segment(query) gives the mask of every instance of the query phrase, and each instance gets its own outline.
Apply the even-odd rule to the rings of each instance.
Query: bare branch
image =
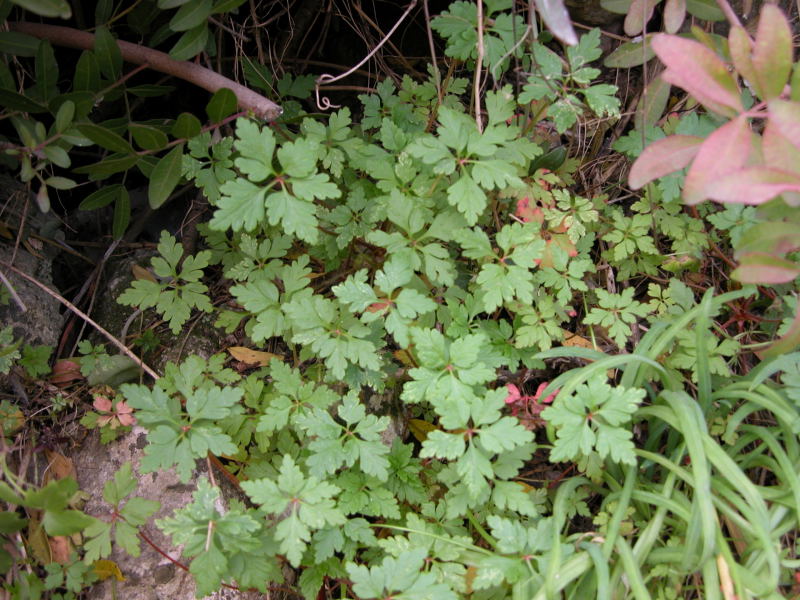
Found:
[[[241,108],[252,112],[259,118],[270,121],[279,117],[283,113],[280,106],[256,92],[216,72],[191,62],[174,60],[164,53],[150,48],[117,39],[123,60],[128,62],[149,67],[154,70],[185,80],[213,93],[225,87],[233,91]],[[68,27],[24,22],[9,22],[10,30],[47,40],[56,45],[86,50],[94,49],[95,35]]]

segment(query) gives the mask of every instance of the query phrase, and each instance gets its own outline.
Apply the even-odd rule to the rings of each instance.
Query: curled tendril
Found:
[[[332,104],[326,96],[320,97],[320,86],[340,80],[348,76],[358,69],[372,57],[388,40],[417,4],[417,0],[412,0],[402,15],[381,41],[357,64],[345,72],[335,77],[329,74],[325,73],[319,76],[315,83],[315,94],[318,110],[324,110],[340,108],[340,105]]]
[[[315,90],[316,103],[319,110],[337,109],[341,107],[341,105],[332,104],[327,96],[320,97],[320,86],[321,86],[336,80],[336,78],[331,75],[326,73],[319,76],[316,81]]]

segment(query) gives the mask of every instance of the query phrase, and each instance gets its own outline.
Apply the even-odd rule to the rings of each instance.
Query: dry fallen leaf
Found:
[[[119,567],[115,562],[110,560],[101,559],[94,562],[94,572],[102,582],[103,581],[113,576],[118,581],[124,581],[125,577],[123,576]]]
[[[48,538],[52,560],[60,564],[66,564],[70,563],[70,556],[73,546],[69,537],[63,536],[56,536]]]
[[[235,346],[227,349],[233,358],[249,365],[266,366],[270,360],[275,359],[281,361],[284,359],[279,355],[268,352],[253,350],[245,347]]]
[[[153,282],[157,282],[156,277],[147,269],[137,264],[133,264],[131,268],[134,278],[138,280],[147,280]]]
[[[415,367],[416,364],[412,356],[408,350],[400,349],[393,352],[393,356],[406,367]]]
[[[427,435],[432,431],[438,429],[436,426],[426,421],[419,419],[410,419],[408,425],[409,430],[417,441],[421,443],[427,439]]]
[[[572,347],[581,347],[591,349],[597,349],[591,341],[577,334],[566,330],[562,330],[564,334],[563,346]]]
[[[51,383],[60,387],[65,387],[73,381],[85,378],[81,373],[79,364],[77,360],[63,359],[57,361],[53,367],[52,373],[49,378]]]
[[[76,471],[72,460],[57,452],[50,450],[45,450],[45,454],[48,461],[48,468],[45,477],[45,481],[59,480],[68,477],[76,478]]]

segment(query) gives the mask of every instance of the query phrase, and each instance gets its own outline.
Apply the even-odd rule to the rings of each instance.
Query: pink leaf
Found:
[[[578,39],[571,22],[570,16],[563,0],[535,0],[536,7],[548,28],[553,34],[557,38],[567,45],[573,46],[578,44]]]
[[[556,390],[544,398],[541,398],[542,393],[543,393],[549,384],[549,382],[542,382],[537,389],[533,399],[537,402],[543,404],[550,404],[555,398],[558,393],[558,390]]]
[[[665,5],[663,17],[664,27],[667,33],[676,33],[681,27],[684,21],[686,13],[686,0],[667,0]]]
[[[786,137],[796,145],[800,144],[800,103],[786,100],[774,100],[769,103],[768,111],[770,123],[774,123],[782,135]]]
[[[744,117],[737,117],[711,133],[703,143],[694,161],[687,174],[684,184],[683,197],[687,204],[696,204],[710,197],[709,188],[722,176],[739,169],[745,165],[751,150],[751,140],[752,134]]]
[[[96,410],[104,412],[110,412],[112,409],[112,401],[104,396],[96,396],[94,399],[93,405]]]
[[[752,62],[762,95],[762,100],[769,101],[781,95],[792,68],[792,33],[789,23],[780,8],[773,4],[765,3],[761,11],[752,58]]]
[[[762,151],[764,163],[773,168],[784,171],[800,173],[800,162],[796,159],[800,153],[800,139],[796,139],[794,142],[785,136],[783,132],[774,120],[769,120],[762,135]]]
[[[508,391],[508,395],[505,399],[505,404],[512,404],[518,402],[521,398],[521,393],[519,389],[516,385],[512,384],[508,384],[507,387]]]
[[[752,167],[741,169],[717,179],[708,186],[708,197],[723,203],[761,204],[785,192],[800,192],[800,175],[767,167]]]
[[[743,111],[738,88],[722,59],[707,47],[698,42],[666,34],[658,34],[653,37],[651,46],[667,68],[662,75],[665,81],[682,88],[713,112],[732,117]]]
[[[632,0],[627,12],[624,24],[624,30],[627,35],[633,37],[643,32],[646,23],[651,19],[657,0]]]
[[[657,141],[645,148],[632,167],[629,176],[629,184],[632,189],[638,189],[653,180],[683,168],[689,164],[697,153],[703,141],[699,136],[674,135]]]
[[[778,257],[768,253],[752,252],[743,255],[740,260],[740,266],[732,272],[731,277],[743,283],[766,284],[776,284],[792,282],[800,273],[800,267],[795,263],[784,258]]]

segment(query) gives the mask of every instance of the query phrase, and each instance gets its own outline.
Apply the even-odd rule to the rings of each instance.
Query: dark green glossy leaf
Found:
[[[124,156],[118,155],[114,155],[104,160],[88,165],[76,168],[74,172],[78,174],[88,174],[92,180],[100,180],[113,174],[130,169],[138,162],[139,157],[134,154]]]
[[[206,22],[184,33],[170,51],[169,53],[172,58],[176,60],[187,60],[192,58],[205,49],[209,31]]]
[[[45,182],[46,185],[55,189],[63,190],[67,190],[72,189],[78,185],[74,180],[68,178],[56,176],[53,176],[46,179]]]
[[[158,8],[163,9],[167,9],[176,8],[185,4],[191,0],[158,0]]]
[[[151,173],[150,183],[148,189],[148,197],[151,208],[156,209],[160,207],[167,199],[179,182],[181,177],[181,167],[184,144],[180,144],[160,159],[158,163]]]
[[[604,59],[603,65],[610,68],[629,68],[641,65],[653,58],[655,54],[650,45],[649,36],[644,41],[638,42],[627,42],[622,44]]]
[[[23,8],[40,16],[54,18],[69,19],[72,15],[69,3],[65,0],[10,0],[15,4]]]
[[[89,50],[87,50],[82,53],[77,62],[75,72],[73,79],[73,88],[77,91],[88,91],[95,92],[99,90],[101,85],[100,68],[95,53]]]
[[[57,85],[59,69],[52,46],[48,41],[42,40],[39,45],[36,56],[35,61],[36,87],[42,99],[48,101],[57,94]]]
[[[199,134],[201,130],[201,123],[193,114],[184,112],[179,115],[172,128],[171,135],[176,138],[189,139]]]
[[[0,52],[21,57],[31,57],[35,56],[40,42],[38,38],[17,32],[5,31],[0,32]]]
[[[63,102],[56,113],[54,126],[56,133],[61,133],[70,126],[75,115],[75,103],[69,100]]]
[[[136,165],[139,170],[146,178],[150,179],[153,170],[159,161],[158,157],[151,155],[145,155],[140,158]]]
[[[158,97],[169,93],[175,90],[175,86],[159,85],[145,85],[134,86],[127,88],[127,92],[135,96],[144,98],[149,97]]]
[[[112,227],[112,234],[115,239],[121,239],[125,233],[130,222],[131,211],[130,204],[129,193],[125,187],[121,187],[115,206]]]
[[[5,62],[0,61],[0,88],[9,89],[13,90],[15,86],[15,81],[13,76],[8,66]]]
[[[62,168],[69,168],[71,165],[71,160],[67,151],[63,148],[54,144],[50,144],[44,147],[43,151],[46,157],[54,164]]]
[[[717,5],[716,0],[686,0],[686,8],[689,13],[700,19],[710,21],[721,21],[725,19],[724,15]]]
[[[77,91],[58,95],[49,103],[50,111],[57,114],[64,103],[69,102],[74,104],[75,113],[73,117],[73,121],[84,119],[90,113],[94,106],[94,96],[91,92],[85,91]]]
[[[95,36],[95,43],[94,48],[100,71],[106,78],[112,81],[116,81],[120,76],[122,68],[122,55],[116,40],[109,31],[107,27],[103,26],[96,29]]]
[[[135,153],[134,148],[123,138],[109,129],[93,123],[76,124],[79,131],[95,143],[100,146],[113,152],[126,153]]]
[[[0,89],[0,106],[8,109],[31,113],[40,113],[49,111],[46,107],[36,102],[25,96],[13,91],[5,89]]]
[[[531,164],[531,172],[543,168],[553,171],[559,168],[565,161],[567,154],[566,148],[563,146],[558,146],[541,156],[535,159]]]
[[[154,127],[137,123],[131,123],[129,129],[135,141],[142,149],[149,150],[159,150],[165,147],[168,143],[168,139],[165,133]]]
[[[206,23],[207,19],[212,13],[213,0],[194,0],[185,4],[179,8],[170,21],[170,28],[177,32],[190,30]]]
[[[218,0],[214,5],[212,12],[216,14],[226,13],[233,10],[237,8],[246,2],[246,0]]]
[[[95,25],[100,26],[107,25],[113,14],[114,4],[113,0],[98,0],[95,9]]]
[[[226,117],[232,114],[237,110],[238,104],[235,94],[229,88],[222,88],[215,93],[206,107],[206,112],[209,118],[212,123],[217,123],[221,121]]]
[[[106,206],[113,202],[120,194],[120,189],[125,187],[120,184],[111,184],[113,185],[104,186],[87,196],[79,205],[79,210],[95,210]]]

